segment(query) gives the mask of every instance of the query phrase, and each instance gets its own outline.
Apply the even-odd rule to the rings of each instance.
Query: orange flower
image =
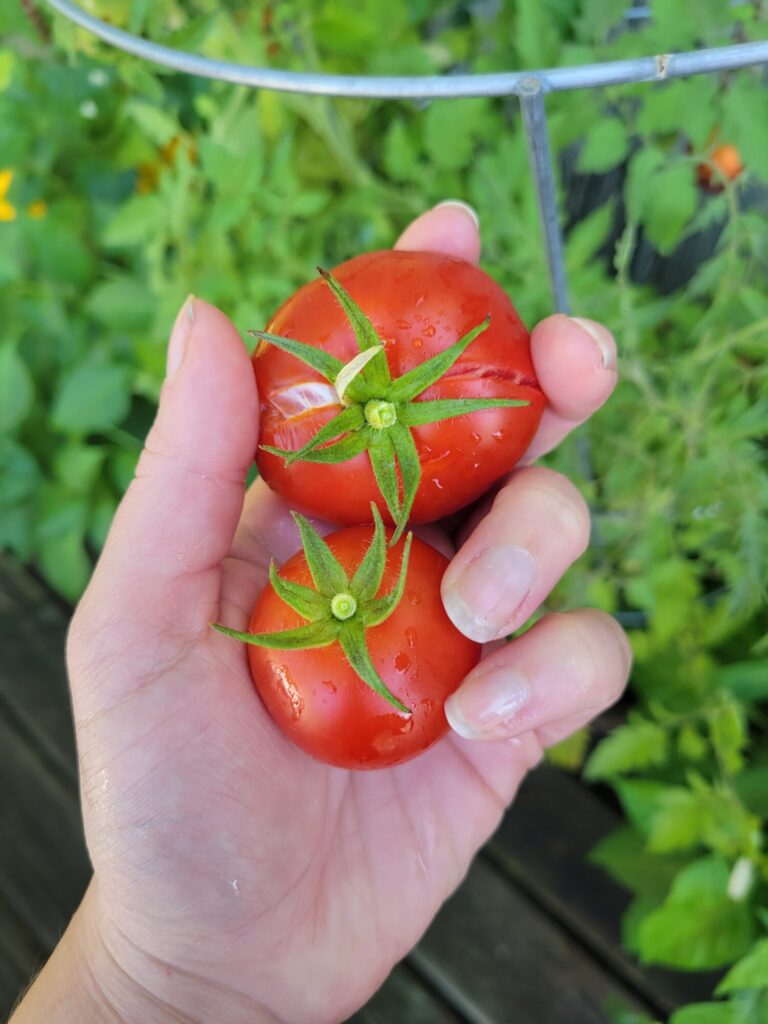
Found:
[[[13,170],[7,169],[0,169],[0,222],[9,222],[15,220],[17,215],[15,207],[8,201],[6,197],[13,180]]]

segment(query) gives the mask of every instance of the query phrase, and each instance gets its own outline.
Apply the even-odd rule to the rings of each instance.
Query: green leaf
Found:
[[[86,445],[73,442],[61,448],[56,454],[54,462],[56,476],[75,493],[88,493],[95,484],[107,454],[107,448],[103,446]]]
[[[361,407],[356,405],[343,410],[323,427],[300,449],[292,453],[286,460],[288,465],[306,458],[308,454],[321,445],[332,440],[339,435],[362,427],[366,421]],[[277,449],[268,449],[275,453]]]
[[[608,778],[614,775],[665,763],[668,752],[668,736],[666,730],[655,723],[638,719],[633,722],[619,727],[600,743],[588,760],[585,769],[585,776],[592,780]]]
[[[390,384],[390,376],[388,366],[381,339],[367,316],[337,280],[327,271],[318,267],[319,273],[331,289],[342,307],[352,326],[361,353],[373,347],[381,347],[381,352],[368,363],[361,375],[371,387],[384,393]]]
[[[590,741],[590,733],[588,728],[584,727],[575,731],[565,739],[549,747],[546,751],[546,760],[550,763],[571,772],[577,771],[582,767]]]
[[[248,335],[256,338],[263,342],[271,344],[283,351],[295,356],[307,365],[313,368],[332,384],[344,365],[341,360],[322,350],[306,343],[264,332],[255,330],[248,330]]]
[[[329,599],[339,593],[348,592],[350,586],[347,574],[331,551],[327,543],[304,516],[298,513],[292,513],[299,530],[308,566],[318,592]]]
[[[135,99],[129,101],[125,107],[125,112],[141,129],[151,141],[160,146],[167,145],[179,132],[179,126],[177,120],[169,113],[156,106]]]
[[[398,420],[406,426],[411,427],[444,420],[496,408],[524,407],[530,405],[530,401],[509,399],[439,399],[433,400],[410,402],[398,408]]]
[[[378,625],[386,620],[400,603],[403,595],[407,576],[412,539],[412,532],[406,535],[397,584],[387,595],[370,603],[365,610],[364,615],[365,624],[372,627]]]
[[[347,461],[366,451],[371,441],[371,432],[365,429],[361,429],[349,434],[333,444],[307,451],[302,457],[302,461],[321,464],[336,464]],[[289,450],[279,449],[263,444],[262,449],[286,460],[289,464],[297,461],[294,457],[295,453]]]
[[[40,568],[47,582],[67,599],[73,601],[78,598],[88,581],[92,570],[92,564],[84,548],[82,531],[77,530],[68,533],[49,536],[40,541],[38,549],[38,557]]]
[[[737,1006],[729,1003],[697,1003],[684,1007],[673,1014],[668,1024],[746,1024]]]
[[[484,321],[471,329],[459,340],[444,350],[395,380],[388,392],[388,399],[394,403],[409,402],[435,382],[455,363],[475,338],[487,329],[490,324],[490,314]]]
[[[666,894],[675,875],[682,865],[679,857],[649,856],[644,835],[631,825],[623,825],[599,841],[589,854],[589,860],[598,865],[629,890],[660,903]]]
[[[410,716],[411,711],[391,693],[379,676],[371,660],[366,644],[364,631],[353,624],[349,623],[342,626],[339,632],[339,639],[342,649],[350,664],[364,682],[400,712]]]
[[[768,659],[731,663],[720,667],[717,674],[718,681],[736,697],[743,700],[752,701],[768,700]]]
[[[647,963],[656,963],[684,969],[711,969],[724,966],[745,953],[752,941],[753,928],[750,910],[744,902],[733,902],[727,894],[729,872],[725,861],[717,857],[707,857],[694,862],[679,873],[664,904],[650,914],[640,925],[638,934],[641,959]]]
[[[716,994],[722,994],[746,989],[759,988],[768,988],[768,938],[764,938],[757,943],[744,958],[734,965],[717,987]]]
[[[658,169],[652,176],[639,219],[646,231],[648,238],[663,255],[671,252],[685,237],[697,207],[698,195],[695,177],[689,164],[681,162]]]
[[[318,648],[327,646],[336,639],[339,626],[334,620],[329,619],[321,622],[314,622],[291,629],[266,633],[252,633],[233,630],[217,623],[212,623],[212,628],[223,634],[251,645],[280,650],[297,650]]]
[[[398,422],[387,430],[399,466],[402,483],[402,501],[399,518],[396,522],[396,529],[389,544],[397,543],[407,523],[419,485],[421,477],[421,471],[419,459],[414,439],[409,429]]]
[[[667,852],[692,847],[703,840],[707,816],[706,800],[701,795],[679,787],[669,787],[659,798],[660,808],[651,820],[648,847],[651,852]]]
[[[54,400],[51,416],[52,425],[59,430],[79,434],[103,430],[119,424],[127,415],[130,403],[130,388],[128,372],[126,368],[112,364],[87,364],[76,367],[62,380]]]
[[[164,223],[166,212],[165,205],[160,197],[154,194],[134,196],[123,203],[105,227],[102,236],[103,244],[108,247],[126,247],[146,244],[157,235],[158,227]]]
[[[381,515],[376,505],[372,503],[371,509],[374,525],[374,530],[371,542],[350,584],[350,591],[359,603],[370,601],[375,597],[381,584],[386,563],[386,539]]]
[[[16,344],[12,341],[7,341],[0,346],[0,433],[10,432],[20,425],[30,412],[34,395],[34,388],[31,377],[25,364],[16,351]]]
[[[279,598],[305,618],[313,622],[329,617],[329,611],[328,600],[310,588],[285,579],[279,576],[273,559],[269,568],[269,578],[275,592]]]
[[[368,451],[376,481],[392,518],[396,524],[400,522],[400,510],[399,488],[395,464],[394,451],[388,430],[375,431]]]
[[[578,159],[578,170],[582,173],[603,173],[611,169],[623,161],[628,153],[629,143],[628,131],[625,125],[616,118],[602,117],[595,120],[587,135]]]

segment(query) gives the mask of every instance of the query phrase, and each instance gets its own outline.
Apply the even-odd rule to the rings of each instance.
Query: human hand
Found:
[[[243,647],[210,630],[212,620],[244,630],[273,556],[279,564],[299,547],[296,528],[280,498],[258,481],[245,496],[244,480],[258,440],[258,401],[247,352],[231,322],[202,300],[191,300],[178,316],[168,353],[169,370],[155,425],[70,632],[68,657],[77,732],[86,838],[96,874],[78,916],[78,956],[93,979],[104,1018],[121,1020],[333,1022],[347,1017],[366,1000],[422,933],[496,825],[526,772],[540,759],[543,747],[564,737],[617,698],[629,673],[629,647],[612,619],[593,610],[547,616],[511,645],[493,645],[446,707],[454,732],[411,763],[376,772],[348,772],[312,761],[279,732],[254,692]],[[516,470],[487,507],[473,511],[443,585],[445,605],[456,625],[474,639],[493,642],[522,625],[587,543],[590,519],[573,485],[549,470],[532,466]],[[549,403],[527,460],[549,449],[604,401],[615,383],[615,347],[606,330],[555,315],[532,333],[533,362]],[[439,250],[477,261],[479,233],[463,208],[447,203],[412,223],[398,243],[402,248]],[[424,533],[445,550],[451,541],[435,526]]]

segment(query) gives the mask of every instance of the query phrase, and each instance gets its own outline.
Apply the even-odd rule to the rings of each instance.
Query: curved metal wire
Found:
[[[344,97],[403,99],[428,99],[511,95],[524,93],[526,80],[537,79],[544,93],[683,77],[768,63],[768,40],[677,54],[667,54],[595,64],[530,71],[469,75],[390,77],[336,75],[286,71],[242,65],[208,58],[178,50],[145,40],[106,23],[88,14],[69,0],[47,0],[52,8],[115,47],[151,62],[189,74],[272,90]]]

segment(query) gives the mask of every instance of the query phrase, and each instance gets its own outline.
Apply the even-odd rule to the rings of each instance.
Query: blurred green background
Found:
[[[716,1002],[676,1013],[674,1024],[748,1024],[768,1021],[768,716],[768,478],[765,465],[768,428],[768,93],[762,68],[713,77],[550,96],[547,100],[567,234],[567,258],[574,309],[612,326],[620,345],[622,382],[606,408],[547,461],[576,480],[593,507],[594,545],[552,596],[550,610],[589,603],[614,613],[630,629],[637,665],[619,726],[603,739],[581,733],[552,753],[557,763],[612,786],[626,814],[626,826],[603,842],[593,856],[637,895],[623,927],[625,942],[643,961],[690,969],[733,967]],[[408,102],[342,101],[255,91],[176,75],[117,53],[30,2],[7,1],[0,19],[0,544],[73,602],[86,582],[151,420],[162,380],[168,327],[190,291],[220,305],[241,329],[262,326],[272,311],[321,264],[330,266],[363,250],[390,246],[409,219],[444,197],[462,197],[478,208],[483,228],[483,266],[503,284],[529,325],[551,310],[518,104],[515,99]],[[163,43],[243,63],[368,74],[479,72],[573,64],[768,38],[768,14],[763,1],[656,0],[651,18],[627,24],[625,0],[357,0],[288,0],[257,4],[203,0],[88,0],[85,10]],[[715,166],[723,144],[735,147],[744,170],[728,181]]]

